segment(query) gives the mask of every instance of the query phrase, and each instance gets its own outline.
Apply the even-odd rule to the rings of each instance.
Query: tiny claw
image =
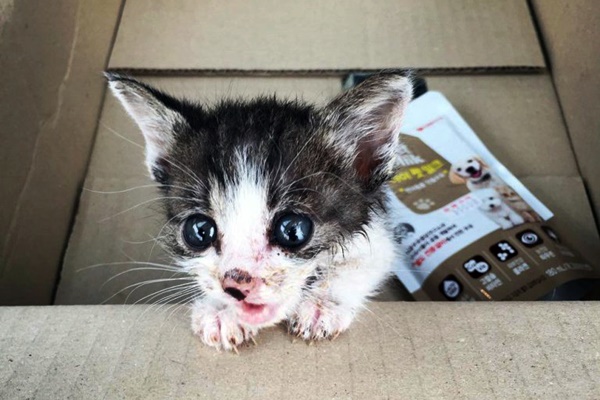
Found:
[[[315,341],[311,339],[308,343],[308,346],[313,346],[314,342]]]
[[[254,337],[252,336],[250,336],[250,340],[252,341],[255,346],[259,345],[258,344]]]
[[[297,340],[297,338],[296,337],[292,337],[292,339],[291,343],[294,344]]]
[[[332,340],[331,338],[332,341],[338,338],[341,333],[341,331],[338,331],[334,334],[336,335],[333,335]]]
[[[236,346],[232,344],[232,348],[233,350],[236,354],[237,355],[239,356],[240,354]]]

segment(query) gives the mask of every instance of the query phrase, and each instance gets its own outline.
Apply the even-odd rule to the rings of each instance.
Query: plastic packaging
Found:
[[[538,299],[557,300],[582,298],[595,278],[600,278],[600,273],[564,244],[557,230],[551,225],[552,212],[494,157],[444,96],[437,92],[428,92],[410,102],[400,136],[402,145],[400,149],[398,171],[389,184],[395,236],[405,254],[405,261],[398,260],[395,273],[416,300],[533,300]]]

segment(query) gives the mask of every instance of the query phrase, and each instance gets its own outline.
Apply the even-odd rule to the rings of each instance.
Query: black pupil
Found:
[[[312,222],[309,218],[300,215],[290,214],[279,219],[275,227],[275,240],[281,245],[285,247],[296,247],[305,243],[309,238],[312,231]]]
[[[189,246],[196,249],[203,249],[209,246],[214,240],[216,236],[216,227],[214,222],[210,218],[203,216],[191,216],[186,222],[184,228],[184,239]]]

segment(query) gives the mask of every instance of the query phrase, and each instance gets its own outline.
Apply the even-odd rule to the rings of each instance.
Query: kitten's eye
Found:
[[[473,161],[474,160],[470,159],[466,162],[468,163],[472,163]]]
[[[274,239],[281,247],[292,248],[298,247],[307,242],[310,238],[313,228],[313,223],[308,217],[296,214],[286,214],[278,219],[273,228],[274,230]]]
[[[463,169],[459,167],[458,169],[457,167],[457,172],[461,172],[462,170]]]
[[[209,247],[216,238],[217,230],[215,222],[210,217],[198,214],[189,217],[185,222],[183,226],[183,236],[184,240],[189,247],[194,250],[204,250]]]

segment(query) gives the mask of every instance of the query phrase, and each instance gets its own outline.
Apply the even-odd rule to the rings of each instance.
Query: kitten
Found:
[[[390,274],[393,261],[399,256],[394,244],[393,233],[387,222],[387,181],[393,173],[400,125],[404,110],[412,95],[412,83],[407,73],[386,72],[373,76],[320,109],[297,101],[282,101],[272,97],[263,97],[248,101],[226,101],[209,108],[184,100],[178,100],[130,77],[107,73],[110,88],[142,130],[146,145],[146,164],[152,178],[161,185],[168,224],[165,245],[174,254],[175,262],[195,278],[204,295],[192,304],[192,329],[205,344],[230,351],[250,339],[262,328],[286,321],[290,332],[306,340],[333,338],[347,329],[366,301]]]

